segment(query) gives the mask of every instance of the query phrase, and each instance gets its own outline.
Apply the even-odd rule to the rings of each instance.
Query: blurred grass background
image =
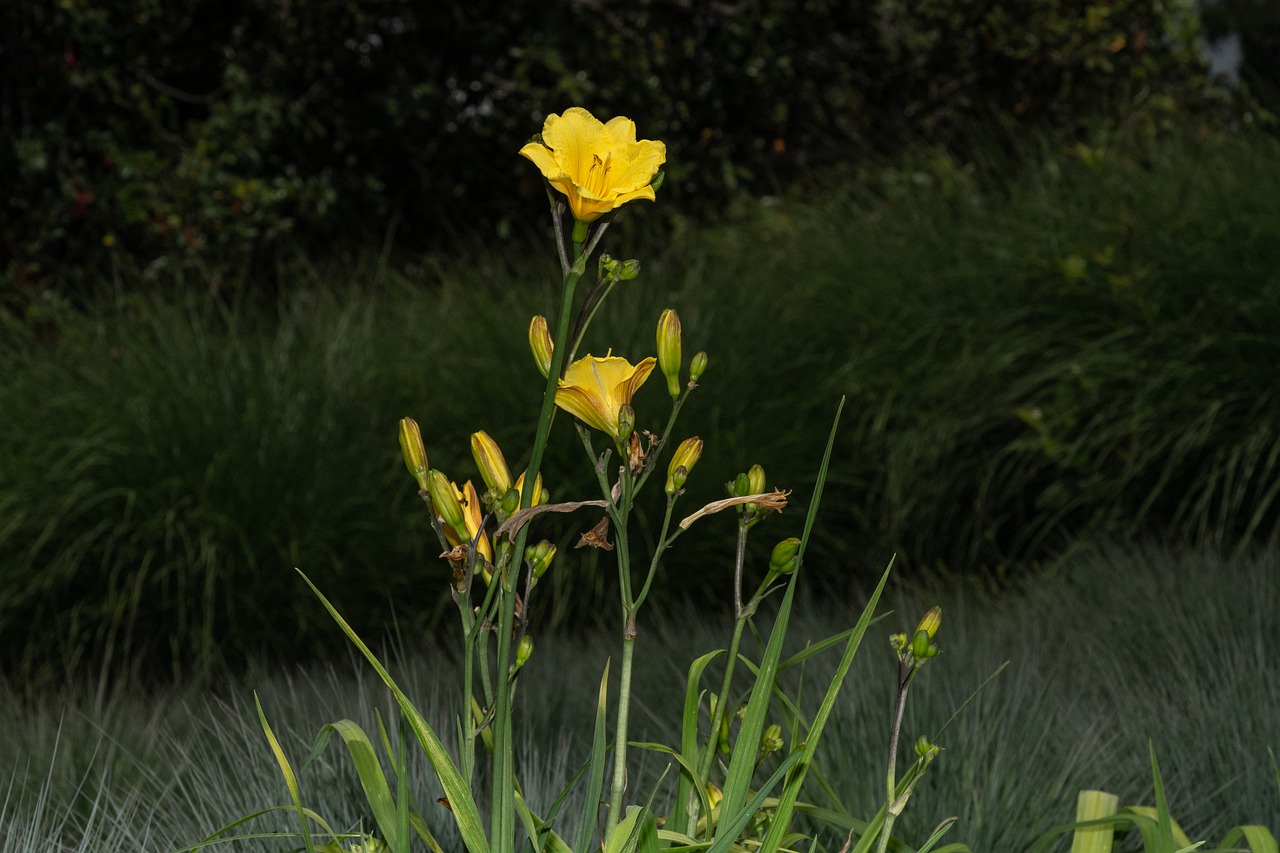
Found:
[[[964,163],[928,147],[894,168],[869,165],[825,192],[744,204],[722,222],[686,221],[669,236],[639,215],[608,233],[604,250],[645,261],[642,277],[612,298],[585,347],[639,358],[651,353],[658,312],[672,306],[683,316],[686,354],[706,349],[711,365],[677,429],[707,441],[685,507],[722,496],[722,483],[755,462],[804,503],[838,397],[849,398],[811,572],[825,580],[896,553],[906,578],[931,570],[1009,575],[1057,558],[1073,543],[1102,536],[1221,551],[1277,544],[1280,408],[1274,379],[1280,351],[1280,147],[1271,136],[1207,132],[1140,145],[1104,137],[1088,147],[1026,146],[1017,160]],[[529,316],[553,310],[554,259],[547,248],[493,251],[474,243],[448,264],[419,259],[395,265],[368,254],[339,267],[294,262],[279,300],[121,294],[104,312],[63,316],[56,339],[10,319],[2,350],[8,379],[0,388],[0,642],[7,668],[29,682],[62,680],[83,663],[195,678],[250,661],[284,660],[337,639],[292,572],[296,565],[339,599],[361,630],[381,630],[392,602],[402,623],[426,631],[440,609],[443,571],[393,434],[402,415],[420,420],[432,465],[461,480],[472,476],[466,437],[486,428],[521,466],[540,384],[524,339]],[[671,598],[703,598],[719,590],[731,526],[726,522],[681,541],[671,556]],[[606,601],[608,572],[567,551],[553,619],[570,620]],[[580,448],[561,423],[545,470],[554,495],[568,500],[586,492]],[[654,381],[638,397],[639,424],[657,430],[667,415],[664,390]],[[568,517],[552,533],[567,540],[580,520]],[[778,537],[798,532],[799,515],[788,513]]]

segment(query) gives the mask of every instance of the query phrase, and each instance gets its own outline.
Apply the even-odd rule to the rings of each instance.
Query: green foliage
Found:
[[[770,194],[813,169],[923,138],[948,146],[974,119],[1071,132],[1095,118],[1131,120],[1135,112],[1159,115],[1202,100],[1202,71],[1195,45],[1197,18],[1186,1],[1122,0],[1085,7],[1063,0],[1004,0],[995,4],[796,0],[773,3],[521,3],[499,0],[425,7],[405,0],[319,0],[300,5],[262,0],[158,2],[20,1],[2,11],[8,73],[0,113],[0,172],[7,184],[0,244],[10,248],[0,280],[0,301],[37,316],[60,298],[83,299],[108,285],[224,289],[261,288],[290,244],[317,255],[369,238],[413,248],[440,247],[454,233],[507,234],[541,195],[541,185],[513,154],[529,136],[531,119],[581,103],[604,117],[623,112],[635,118],[644,136],[667,141],[671,154],[665,204],[701,215],[720,210],[736,193]]]
[[[924,565],[997,569],[1051,558],[1078,536],[1148,537],[1222,549],[1277,540],[1280,409],[1271,366],[1279,360],[1280,150],[1266,138],[1217,136],[1136,149],[1104,136],[1087,147],[1033,153],[1002,168],[1018,175],[989,188],[984,170],[928,150],[903,169],[867,169],[877,188],[745,209],[730,228],[689,227],[644,269],[618,316],[598,323],[623,352],[648,353],[659,310],[678,304],[686,336],[714,354],[753,344],[753,358],[713,358],[688,417],[708,425],[699,470],[739,471],[768,458],[770,479],[805,496],[829,400],[848,393],[847,432],[836,449],[828,488],[836,524],[811,542],[815,569],[842,578],[859,559],[896,550],[907,574]],[[483,253],[474,264],[393,269],[369,257],[347,268],[288,267],[297,290],[282,302],[224,312],[214,300],[123,300],[96,317],[70,317],[52,342],[15,323],[0,338],[0,620],[6,669],[59,681],[91,652],[117,661],[149,656],[148,668],[190,674],[201,659],[242,659],[258,648],[286,657],[334,636],[289,575],[298,564],[323,588],[343,586],[346,615],[366,637],[385,625],[388,598],[409,629],[429,624],[447,569],[411,530],[424,513],[392,440],[399,417],[418,412],[434,466],[461,471],[468,434],[483,428],[507,448],[527,434],[513,415],[535,400],[540,377],[525,344],[525,326],[546,295],[500,253]],[[574,563],[572,591],[550,572],[548,620],[580,619],[611,598],[593,558],[570,558],[569,531],[552,537]],[[716,537],[681,544],[670,555],[682,596],[716,594]],[[557,497],[580,485],[571,463],[581,449],[566,441],[550,448],[545,482]],[[653,430],[666,389],[646,387],[638,398],[639,426]],[[690,501],[724,497],[717,477],[690,477]],[[784,391],[821,381],[811,397]],[[371,284],[334,293],[335,281]],[[478,394],[473,377],[493,377]]]

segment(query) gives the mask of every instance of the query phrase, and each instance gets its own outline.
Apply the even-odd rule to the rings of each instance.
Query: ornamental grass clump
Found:
[[[306,851],[442,849],[437,821],[450,819],[469,853],[510,853],[523,844],[540,853],[785,850],[800,846],[863,853],[913,849],[891,836],[895,821],[940,748],[927,738],[915,740],[915,761],[901,779],[896,773],[907,688],[937,651],[941,610],[928,610],[912,633],[892,636],[900,674],[888,736],[890,743],[884,803],[870,820],[855,819],[836,802],[813,757],[890,573],[887,568],[850,628],[787,657],[784,652],[796,590],[821,497],[841,409],[840,400],[800,535],[775,544],[766,571],[753,573],[747,563],[749,534],[787,509],[790,492],[769,482],[760,464],[728,479],[725,498],[698,506],[683,505],[688,479],[702,475],[703,440],[677,429],[681,413],[712,361],[701,351],[684,364],[681,320],[674,308],[661,312],[654,339],[655,355],[582,352],[587,329],[607,298],[640,273],[640,262],[594,254],[620,206],[638,199],[655,200],[665,156],[664,143],[637,139],[634,123],[621,117],[602,124],[583,108],[548,117],[541,135],[520,150],[545,177],[564,283],[554,322],[536,315],[527,327],[534,365],[546,382],[523,472],[513,478],[507,456],[488,432],[476,431],[470,441],[478,479],[452,476],[432,466],[420,424],[407,417],[399,425],[401,450],[451,573],[447,591],[458,614],[461,694],[453,721],[429,721],[322,591],[306,580],[324,607],[393,693],[402,720],[382,721],[372,735],[347,719],[324,727],[311,753],[316,757],[336,733],[347,747],[368,802],[369,826],[336,829],[307,806],[302,784],[260,703],[260,723],[286,783],[297,822],[296,841]],[[589,759],[551,807],[541,814],[527,801],[516,763],[515,696],[524,678],[553,679],[556,673],[539,671],[536,639],[537,587],[548,571],[574,572],[555,543],[539,535],[551,513],[570,516],[581,531],[574,547],[604,552],[616,564],[619,648],[600,676],[595,707],[567,725],[591,732]],[[644,609],[665,554],[695,525],[722,514],[737,518],[733,556],[706,569],[720,572],[732,629],[727,647],[693,659],[672,698],[684,694],[679,729],[667,743],[631,740],[632,675],[642,633]],[[541,476],[544,451],[556,422],[580,442],[598,491],[592,496],[561,496]],[[819,667],[819,655],[840,651],[817,708],[806,708],[780,677],[789,669]],[[420,745],[445,795],[436,803],[423,803],[409,786],[410,736]],[[666,381],[671,410],[660,425],[636,395],[656,369]],[[628,785],[637,749],[670,764],[654,791]],[[661,509],[660,533],[645,550],[631,523],[649,496]],[[235,834],[244,817],[191,849],[253,837]],[[934,849],[948,821],[919,849]],[[744,647],[744,635],[760,639],[757,654]]]

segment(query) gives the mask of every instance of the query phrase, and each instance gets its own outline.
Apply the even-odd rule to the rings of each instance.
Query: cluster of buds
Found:
[[[556,546],[548,540],[543,540],[535,545],[527,546],[524,553],[525,560],[535,584],[547,571],[556,553]]]
[[[598,262],[598,277],[601,282],[613,283],[632,280],[638,277],[640,269],[640,262],[635,259],[621,261],[612,257],[606,253],[602,253]]]
[[[502,521],[519,509],[525,477],[523,473],[513,482],[503,454],[494,440],[485,431],[478,431],[471,436],[471,448],[474,460],[487,489],[483,497],[485,505],[491,507]],[[531,505],[535,506],[548,502],[549,494],[544,490],[540,473],[535,482]]]
[[[766,487],[765,473],[761,465],[755,464],[748,471],[738,474],[734,480],[725,483],[725,488],[730,499],[764,494]],[[741,518],[741,523],[749,528],[763,520],[769,509],[753,502],[748,502],[738,506],[737,511]]]
[[[897,633],[890,636],[890,644],[905,666],[919,665],[938,654],[940,649],[932,642],[940,626],[941,616],[941,607],[932,607],[921,619],[910,637],[903,633]]]

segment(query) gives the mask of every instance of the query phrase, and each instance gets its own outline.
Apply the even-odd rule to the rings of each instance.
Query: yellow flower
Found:
[[[603,124],[582,107],[571,107],[561,115],[550,114],[545,121],[540,142],[527,143],[519,153],[534,163],[555,189],[566,195],[570,209],[578,221],[589,222],[629,201],[641,198],[653,201],[655,196],[651,183],[666,157],[665,143],[649,140],[637,140],[634,121],[619,116]]]
[[[555,399],[556,404],[588,425],[602,431],[619,440],[619,411],[623,405],[629,405],[635,392],[646,380],[657,362],[652,356],[633,366],[625,358],[609,356],[600,358],[589,355],[572,363],[559,383]]]

